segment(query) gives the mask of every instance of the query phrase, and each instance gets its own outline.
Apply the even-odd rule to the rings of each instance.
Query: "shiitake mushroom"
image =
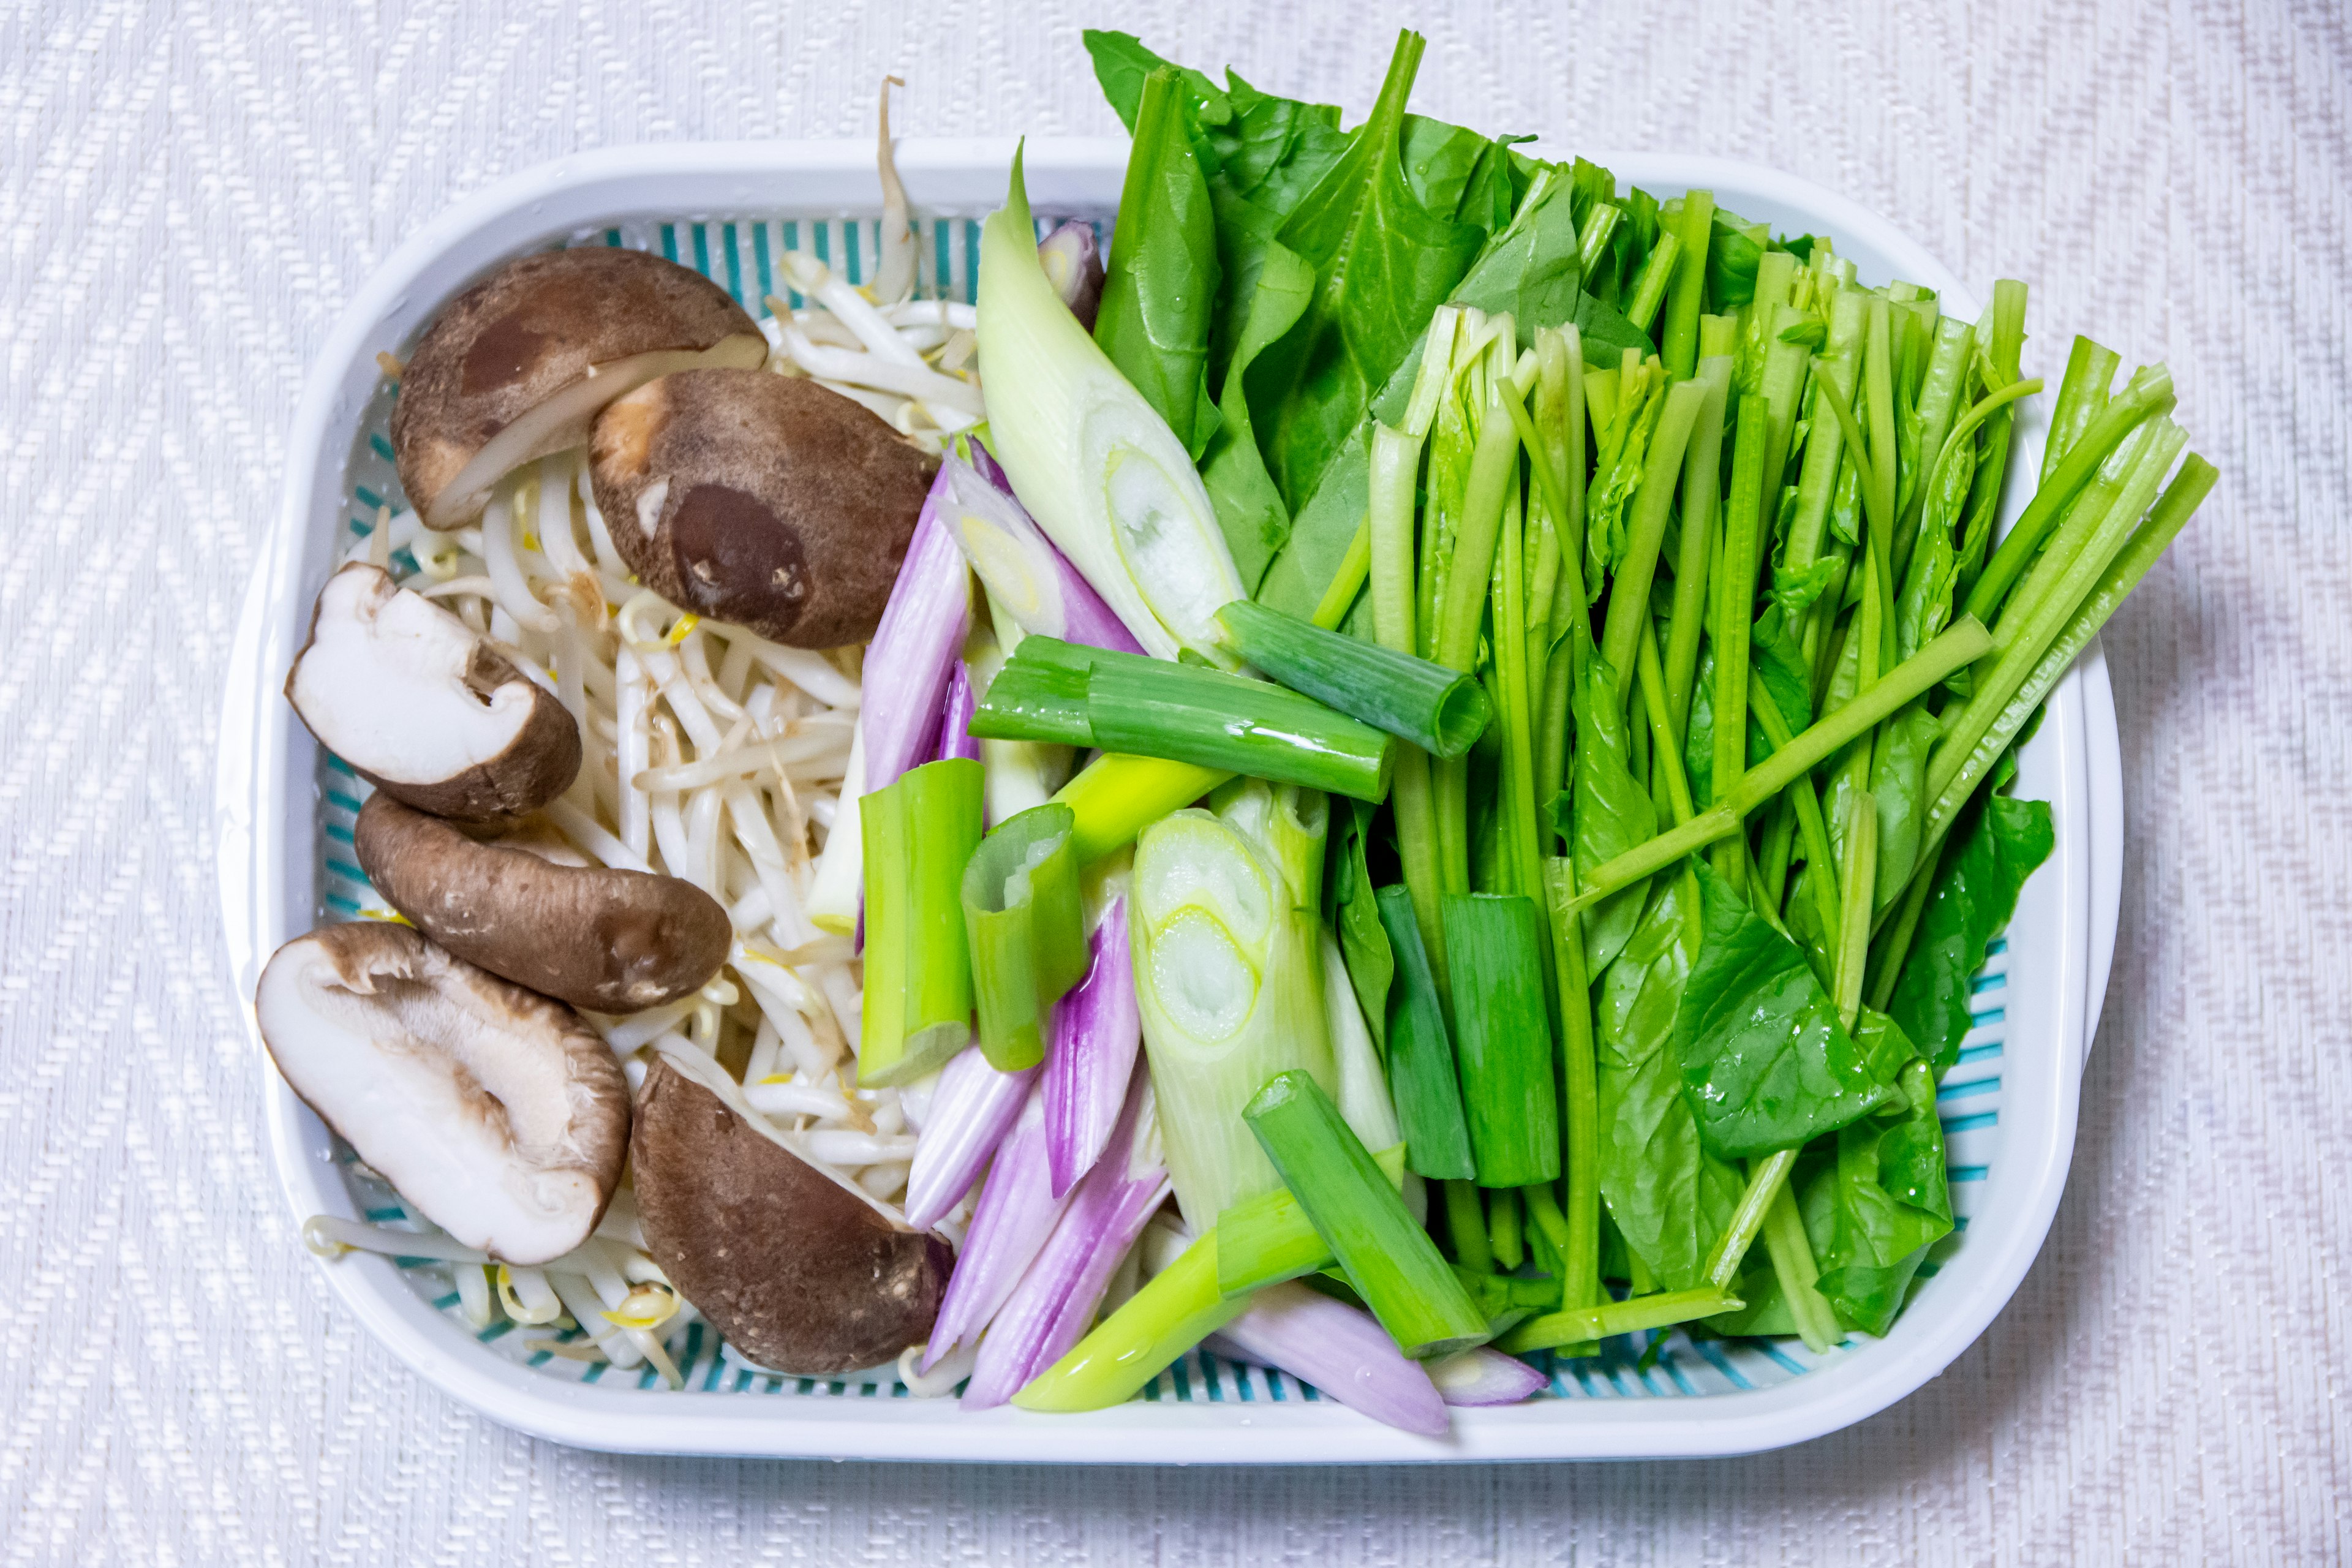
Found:
[[[617,550],[646,585],[680,607],[798,647],[831,647],[871,638],[888,599],[939,463],[867,409],[810,381],[755,371],[698,370],[665,376],[614,402],[597,420],[591,443],[594,492]]]
[[[506,979],[584,1009],[624,1015],[692,995],[717,973],[730,949],[733,931],[726,912],[707,892],[680,879],[623,868],[562,864],[532,847],[478,841],[379,792],[360,811],[353,836],[356,857],[376,891],[427,936],[453,953]]]
[[[656,377],[701,365],[757,366],[766,360],[767,342],[751,318],[719,286],[697,272],[649,252],[591,246],[528,256],[510,261],[454,299],[433,321],[404,364],[390,426],[403,489],[429,528],[458,529],[479,513],[497,480],[522,463],[583,442],[593,416],[610,402]]]

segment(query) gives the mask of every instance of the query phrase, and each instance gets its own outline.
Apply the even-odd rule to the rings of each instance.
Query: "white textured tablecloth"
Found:
[[[1022,4],[822,5],[572,0],[535,4],[0,3],[0,1563],[706,1563],[748,1562],[1453,1563],[2332,1562],[2352,1551],[2345,1247],[2352,1238],[2352,865],[2347,858],[2352,270],[2352,44],[2340,4],[1584,5]],[[2120,938],[2069,1189],[2042,1257],[2003,1316],[1939,1381],[1860,1427],[1790,1451],[1724,1464],[1234,1473],[666,1462],[574,1453],[500,1430],[410,1377],[332,1304],[268,1173],[256,1072],[217,935],[209,823],[217,692],[236,608],[277,496],[298,382],[347,295],[413,225],[503,174],[574,148],[652,139],[870,134],[875,79],[902,71],[906,133],[1113,132],[1077,40],[1082,25],[1127,26],[1174,57],[1363,111],[1402,22],[1431,35],[1415,107],[1493,130],[1540,130],[1588,147],[1698,149],[1798,171],[1892,216],[1981,289],[1999,274],[2029,279],[2045,367],[2074,330],[2175,369],[2184,422],[2224,474],[2216,497],[2108,631],[2130,808]]]

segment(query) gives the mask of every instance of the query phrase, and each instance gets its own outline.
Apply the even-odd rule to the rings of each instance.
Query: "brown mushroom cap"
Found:
[[[616,548],[645,584],[676,605],[793,646],[827,648],[870,638],[887,601],[939,463],[862,406],[808,380],[751,371],[700,370],[664,376],[613,404],[596,422],[592,443],[593,488]]]
[[[583,757],[577,721],[553,695],[531,681],[488,640],[443,607],[397,585],[380,567],[355,561],[331,576],[314,607],[310,632],[289,672],[284,691],[316,739],[381,791],[423,812],[469,823],[509,823],[538,809],[571,785]]]
[[[630,1145],[635,1194],[648,1249],[670,1282],[742,1352],[761,1366],[797,1375],[824,1376],[882,1364],[929,1337],[954,1258],[944,1239],[899,1226],[834,1177],[798,1158],[665,1059],[653,1064],[640,1092]]]
[[[511,1264],[541,1264],[572,1251],[593,1231],[618,1184],[628,1145],[629,1100],[626,1082],[611,1051],[571,1009],[457,959],[405,927],[380,921],[326,926],[284,944],[267,964],[256,989],[256,1013],[266,1046],[292,1089],[423,1214],[459,1241]]]
[[[512,260],[453,300],[434,321],[406,363],[390,426],[397,468],[408,500],[434,529],[458,528],[478,512],[495,480],[524,461],[581,443],[597,410],[651,378],[701,363],[756,365],[764,362],[768,345],[751,319],[716,282],[650,252],[593,246],[533,255]]]
[[[727,913],[708,893],[679,879],[622,868],[578,868],[551,862],[532,850],[478,841],[379,792],[359,813],[353,844],[361,866],[378,892],[425,935],[454,954],[510,981],[582,1008],[610,1014],[634,1013],[694,994],[715,974],[729,952],[733,932]]]

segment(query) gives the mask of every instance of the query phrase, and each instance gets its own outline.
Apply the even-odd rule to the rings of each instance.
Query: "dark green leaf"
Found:
[[[1834,1005],[1797,946],[1753,910],[1738,892],[1701,863],[1696,871],[1704,889],[1705,937],[1675,1023],[1675,1037],[1685,1085],[1709,1149],[1727,1157],[1754,1155],[1799,1145],[1850,1122],[1884,1102],[1891,1091],[1872,1075],[1868,1057],[1838,1019]]]
[[[1928,712],[1923,699],[1882,725],[1873,763],[1872,786],[1878,818],[1877,856],[1874,882],[1874,907],[1882,910],[1900,900],[1918,855],[1927,805],[1925,785],[1927,756],[1942,734],[1938,718]]]
[[[1887,1010],[1940,1076],[1958,1059],[1961,1041],[1970,1026],[1969,987],[1992,937],[2007,925],[2023,883],[2050,853],[2055,840],[2048,804],[1990,795],[1972,815],[1963,816],[1939,867],[1912,947],[1896,980]]]
[[[1673,1046],[1675,1021],[1696,948],[1682,881],[1670,877],[1659,898],[1601,979],[1597,1013],[1598,1112],[1601,1189],[1617,1231],[1663,1289],[1698,1286],[1706,1258],[1727,1224],[1745,1184],[1740,1173],[1703,1145]]]
[[[1906,1075],[1904,1087],[1913,1095],[1889,1113],[1866,1118],[1840,1131],[1832,1185],[1834,1226],[1829,1245],[1819,1252],[1819,1288],[1846,1325],[1883,1336],[1903,1304],[1904,1296],[1929,1247],[1952,1229],[1942,1134],[1936,1107],[1933,1079],[1921,1068]]]
[[[1353,810],[1335,814],[1338,843],[1327,861],[1328,890],[1327,915],[1337,935],[1359,1005],[1376,1043],[1385,1052],[1389,995],[1394,971],[1393,955],[1381,921],[1366,858],[1366,840],[1374,806],[1365,802],[1350,802]]]
[[[1219,281],[1215,220],[1203,174],[1189,132],[1179,78],[1164,67],[1146,79],[1094,336],[1108,356],[1160,415],[1197,460],[1214,428],[1218,414],[1209,396],[1207,370],[1212,315]]]
[[[1594,648],[1586,653],[1583,689],[1571,693],[1576,739],[1573,772],[1573,853],[1580,879],[1617,856],[1654,837],[1658,830],[1655,811],[1648,792],[1632,775],[1629,735],[1617,701],[1617,676],[1605,658]],[[1639,921],[1647,885],[1646,879],[1606,898],[1583,913],[1590,971],[1598,973],[1625,945]]]

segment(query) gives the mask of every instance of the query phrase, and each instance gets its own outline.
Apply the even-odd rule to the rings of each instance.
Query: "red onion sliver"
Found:
[[[1385,1424],[1424,1435],[1441,1435],[1449,1428],[1445,1405],[1425,1368],[1403,1356],[1393,1341],[1369,1314],[1299,1283],[1284,1282],[1259,1289],[1247,1310],[1209,1338],[1210,1348],[1238,1359],[1273,1366],[1314,1385],[1319,1393]]]
[[[1523,1360],[1483,1345],[1425,1364],[1431,1379],[1447,1405],[1465,1407],[1517,1404],[1545,1388],[1547,1378]]]
[[[988,1329],[961,1400],[964,1409],[982,1409],[1001,1405],[1077,1343],[1090,1326],[1112,1277],[1171,1190],[1160,1151],[1148,1077],[1136,1078],[1103,1157],[1079,1184],[1051,1237]]]
[[[919,1230],[929,1229],[961,1199],[1017,1121],[1038,1068],[1004,1073],[991,1066],[976,1044],[961,1051],[944,1067],[926,1115],[909,1175],[906,1207],[908,1223]]]
[[[1033,1085],[1013,1131],[1000,1142],[926,1349],[921,1369],[927,1371],[953,1347],[980,1334],[1010,1296],[1048,1237],[1065,1205],[1051,1195],[1045,1157],[1042,1098]]]
[[[927,498],[891,595],[865,659],[862,681],[866,793],[880,790],[930,756],[943,703],[971,621],[970,581],[965,561],[941,512],[953,505],[945,463]]]
[[[1087,977],[1060,1001],[1054,1016],[1052,1040],[1044,1069],[1043,1091],[1051,1188],[1056,1195],[1065,1194],[1093,1166],[1108,1142],[1127,1095],[1141,1040],[1124,897],[1114,897],[1091,936],[1092,963]]]
[[[1008,490],[951,455],[944,458],[926,515],[935,507],[945,530],[994,596],[1024,632],[1113,650],[1140,653],[1143,647],[1066,557],[1051,542]],[[984,456],[974,442],[975,458]]]

